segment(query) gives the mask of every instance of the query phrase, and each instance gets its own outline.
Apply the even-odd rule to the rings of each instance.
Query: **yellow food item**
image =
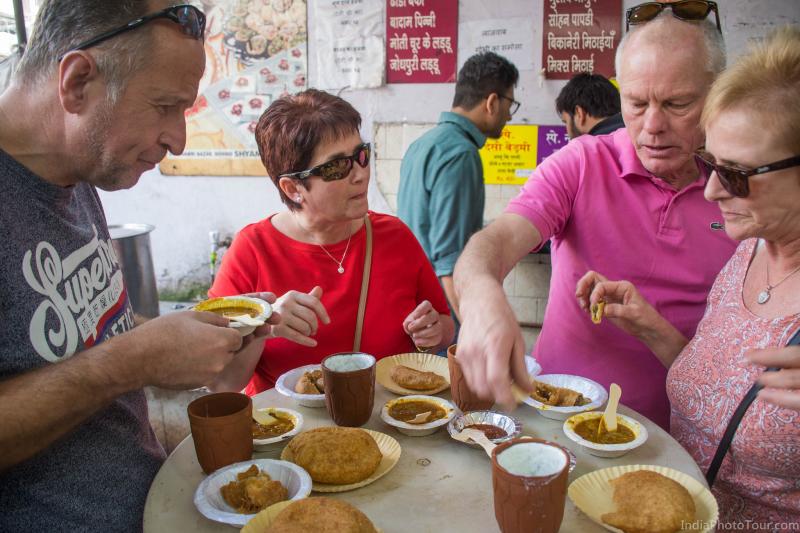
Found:
[[[695,520],[696,511],[694,502],[688,491],[679,483],[656,472],[648,470],[630,472],[610,481],[614,489],[613,500],[617,507],[615,512],[603,514],[601,518],[604,523],[620,529],[626,533],[675,533]]]
[[[596,417],[584,420],[578,423],[574,428],[575,433],[587,440],[599,444],[618,444],[632,442],[636,437],[634,431],[618,420],[617,429],[611,433],[604,428],[598,437],[598,428],[601,422],[602,417]]]
[[[295,425],[293,420],[289,417],[274,411],[269,414],[273,420],[266,424],[260,422],[255,418],[262,413],[254,410],[254,418],[252,426],[252,434],[254,439],[264,439],[276,437],[284,434],[294,429]]]
[[[591,319],[594,324],[600,324],[604,313],[605,302],[601,300],[596,303],[591,305]]]
[[[389,407],[388,412],[389,416],[395,419],[404,422],[408,422],[413,419],[418,415],[426,412],[430,413],[424,423],[444,418],[447,414],[444,408],[434,402],[422,400],[397,400]]]
[[[377,533],[377,530],[365,514],[350,504],[344,501],[326,497],[311,497],[295,501],[289,505],[278,514],[264,533]]]
[[[322,427],[301,433],[293,438],[287,445],[293,456],[292,461],[306,470],[314,482],[333,484],[347,484],[356,483],[369,477],[376,470],[382,459],[382,455],[374,439],[366,432],[360,429],[343,427]]]
[[[530,396],[534,399],[546,405],[562,407],[582,406],[591,403],[591,399],[585,397],[580,393],[571,389],[554,386],[540,381],[534,380],[534,390]]]
[[[239,473],[236,480],[222,486],[220,490],[224,500],[239,513],[250,514],[260,511],[271,505],[288,499],[288,490],[278,481],[271,480],[270,476],[264,472],[260,472],[256,465],[252,465],[247,470]]]
[[[436,389],[446,384],[445,378],[433,372],[424,372],[402,365],[397,365],[392,370],[390,376],[393,381],[399,385],[407,389],[423,391]]]

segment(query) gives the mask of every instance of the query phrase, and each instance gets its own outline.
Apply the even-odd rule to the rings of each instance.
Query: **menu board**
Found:
[[[542,63],[547,79],[570,79],[576,74],[584,72],[597,73],[610,78],[614,76],[614,57],[621,35],[622,9],[622,0],[544,0]]]
[[[565,126],[531,125],[506,125],[499,139],[488,139],[484,146],[480,151],[484,175],[485,184],[520,185],[525,183],[535,168],[547,157],[562,147],[566,145],[569,140]]]
[[[186,113],[187,141],[184,153],[180,156],[169,156],[160,163],[161,173],[170,175],[263,176],[265,171],[258,154],[254,133],[258,119],[272,101],[283,95],[305,90],[307,83],[307,9],[305,0],[274,0],[265,3],[260,0],[207,0],[201,3],[207,16],[205,43],[206,67],[196,102]]]
[[[456,81],[456,61],[458,21],[458,0],[387,0],[386,15],[386,39],[387,83],[450,83]]]

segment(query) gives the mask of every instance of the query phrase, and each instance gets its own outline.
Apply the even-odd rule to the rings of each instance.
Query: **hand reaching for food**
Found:
[[[281,323],[273,327],[273,335],[285,338],[302,345],[312,347],[317,346],[317,341],[312,337],[316,335],[320,323],[330,325],[330,319],[327,311],[321,301],[322,293],[322,287],[316,286],[308,293],[292,290],[279,297],[274,306],[281,318]]]

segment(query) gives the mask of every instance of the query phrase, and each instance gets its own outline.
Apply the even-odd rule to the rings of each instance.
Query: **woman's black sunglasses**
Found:
[[[779,170],[800,166],[800,155],[757,167],[751,170],[744,170],[717,164],[713,162],[714,158],[711,154],[703,150],[699,150],[695,154],[695,158],[698,165],[709,177],[712,171],[716,172],[721,185],[727,192],[734,196],[743,198],[749,196],[749,177]]]
[[[124,25],[100,34],[73,47],[60,57],[59,61],[69,52],[90,48],[123,33],[137,28],[151,21],[159,19],[168,19],[178,24],[184,34],[199,40],[203,39],[206,20],[205,14],[197,8],[188,4],[181,4],[172,6],[157,12],[149,14],[131,21]]]
[[[658,16],[664,9],[669,8],[673,16],[682,20],[695,21],[704,20],[713,11],[715,15],[717,29],[721,32],[721,27],[718,8],[716,2],[704,0],[682,0],[675,2],[648,2],[629,8],[626,12],[626,33],[630,26],[641,24],[652,20]]]
[[[325,181],[334,181],[343,179],[348,176],[355,162],[363,168],[367,167],[370,161],[371,149],[370,143],[363,143],[357,147],[355,152],[349,156],[338,157],[307,170],[282,174],[277,177],[281,178],[286,177],[298,179],[306,179],[313,175],[320,176]]]

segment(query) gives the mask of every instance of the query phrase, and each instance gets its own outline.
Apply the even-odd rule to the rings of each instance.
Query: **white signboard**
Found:
[[[322,89],[361,88],[369,88],[378,87],[384,84],[385,58],[383,12],[384,0],[311,0],[309,5],[313,12],[316,30],[313,34],[316,66],[316,86]]]
[[[511,19],[492,19],[459,23],[459,48],[458,61],[459,69],[468,58],[474,54],[486,51],[490,51],[502,56],[510,61],[520,70],[535,70],[533,45],[536,31],[532,19],[527,17],[522,17]]]

